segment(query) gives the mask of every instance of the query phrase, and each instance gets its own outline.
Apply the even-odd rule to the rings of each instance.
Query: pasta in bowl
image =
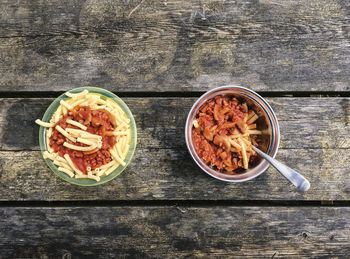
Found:
[[[268,168],[269,164],[258,155],[253,148],[254,145],[273,157],[277,154],[280,137],[278,121],[271,107],[261,96],[249,89],[238,86],[222,86],[209,91],[202,95],[193,105],[188,115],[185,128],[185,137],[188,150],[194,160],[203,171],[215,178],[223,181],[232,182],[243,182],[254,178],[261,174]]]
[[[104,89],[93,87],[83,87],[73,89],[65,93],[56,99],[49,107],[41,120],[36,120],[36,123],[40,125],[39,136],[39,143],[44,159],[53,172],[63,179],[71,183],[79,185],[89,186],[101,184],[109,181],[119,175],[127,166],[130,162],[134,153],[136,146],[137,133],[134,119],[128,107],[122,100],[112,93]]]

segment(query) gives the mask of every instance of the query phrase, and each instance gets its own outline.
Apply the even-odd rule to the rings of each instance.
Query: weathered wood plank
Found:
[[[313,148],[332,149],[339,149],[350,148],[349,134],[350,130],[350,98],[266,98],[277,114],[281,129],[281,148],[290,149],[309,149]],[[185,148],[184,127],[187,115],[196,98],[123,98],[134,114],[138,130],[138,148]],[[53,99],[40,99],[32,98],[28,99],[14,98],[0,99],[0,150],[39,150],[38,143],[38,126],[34,123],[35,119],[42,117],[46,109]]]
[[[164,149],[154,148],[146,149],[138,148],[130,165],[120,176],[112,181],[103,185],[89,188],[76,186],[65,182],[52,173],[45,163],[39,151],[0,152],[0,200],[4,201],[27,200],[43,200],[47,201],[64,200],[346,200],[350,200],[349,160],[345,158],[349,156],[349,149],[312,149],[308,150],[298,149],[280,149],[277,158],[303,174],[311,183],[311,189],[304,193],[299,191],[271,167],[265,173],[251,181],[243,183],[224,183],[213,178],[204,173],[193,161],[185,149]]]
[[[52,99],[0,99],[0,148],[0,167],[1,177],[0,200],[128,200],[203,199],[218,200],[222,199],[251,200],[269,199],[274,200],[346,200],[350,198],[350,186],[349,175],[350,162],[347,158],[349,153],[349,98],[268,98],[276,112],[281,124],[281,147],[277,157],[305,175],[311,181],[311,189],[306,193],[299,192],[271,167],[266,173],[249,183],[235,184],[223,183],[209,177],[197,167],[188,154],[184,141],[184,126],[186,115],[195,98],[124,98],[135,115],[139,138],[137,150],[134,159],[128,169],[117,179],[105,185],[87,189],[71,185],[64,182],[51,173],[41,157],[37,144],[38,127],[34,125],[34,120],[41,116]]]
[[[80,0],[70,1],[58,0],[46,2],[38,1],[6,1],[0,2],[0,91],[64,91],[76,86],[89,85],[96,85],[116,91],[203,91],[220,85],[237,84],[261,91],[349,91],[349,36],[350,28],[349,5],[347,1],[335,0],[290,1],[276,0],[252,1],[211,1],[203,0],[181,1],[177,0],[161,1],[143,1],[139,0],[121,1],[84,1]]]
[[[350,230],[349,208],[317,208],[311,207],[291,208],[281,207],[277,209],[270,207],[225,207],[198,208],[176,207],[171,208],[145,207],[100,207],[96,208],[0,208],[1,219],[0,224],[0,246],[2,258],[74,258],[79,257],[112,258],[118,257],[129,258],[182,258],[186,257],[255,258],[346,258],[350,252]]]

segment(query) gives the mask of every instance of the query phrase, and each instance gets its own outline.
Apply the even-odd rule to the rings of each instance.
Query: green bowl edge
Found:
[[[62,179],[72,184],[80,186],[94,186],[103,184],[112,180],[121,174],[130,163],[132,159],[136,149],[137,141],[137,130],[135,121],[133,116],[129,108],[122,99],[113,93],[107,90],[97,87],[88,86],[82,87],[74,88],[64,93],[55,99],[49,106],[46,110],[43,116],[42,121],[47,122],[51,119],[52,115],[56,110],[59,105],[60,100],[70,98],[64,94],[67,92],[74,93],[78,93],[86,89],[87,90],[92,93],[96,93],[105,96],[109,98],[118,104],[123,110],[126,114],[130,121],[131,138],[129,150],[125,160],[127,164],[124,166],[120,166],[112,172],[112,173],[105,177],[101,177],[101,181],[97,182],[91,179],[78,179],[70,177],[64,173],[60,172],[50,159],[44,159],[46,163],[53,172]],[[41,150],[42,156],[44,151],[47,151],[45,133],[47,129],[44,127],[40,126],[39,133],[39,145]]]

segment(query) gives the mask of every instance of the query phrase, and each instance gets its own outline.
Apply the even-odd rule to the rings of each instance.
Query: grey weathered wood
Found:
[[[38,149],[38,128],[33,121],[42,115],[52,99],[0,99],[0,167],[1,177],[0,200],[138,200],[193,199],[218,200],[222,199],[249,200],[346,200],[350,198],[350,187],[349,174],[350,162],[347,158],[349,153],[349,98],[269,98],[268,100],[275,110],[281,124],[281,132],[282,140],[277,158],[304,174],[311,181],[311,189],[305,193],[299,192],[272,168],[256,179],[246,183],[232,184],[220,182],[204,174],[191,159],[187,151],[184,140],[184,126],[186,115],[196,98],[124,98],[134,114],[138,128],[139,141],[134,159],[126,171],[116,179],[102,186],[87,188],[77,187],[64,182],[53,174],[45,164]]]
[[[16,1],[6,0],[0,2],[0,91],[61,91],[84,85],[96,85],[115,91],[203,91],[220,85],[237,84],[261,91],[349,91],[349,40],[350,22],[348,1],[334,0],[291,1],[275,0],[253,1],[199,1],[195,0],[143,1],[139,0],[121,1],[86,1],[78,0],[72,1],[56,0],[47,2],[35,1]]]
[[[346,149],[350,148],[349,134],[350,130],[350,98],[266,98],[276,113],[280,124],[281,138],[280,148],[291,149]],[[191,107],[197,98],[123,98],[134,115],[138,130],[138,148],[181,148],[185,149],[184,128],[187,115]],[[35,119],[42,117],[46,109],[53,100],[45,98],[35,99],[12,98],[0,99],[0,150],[39,150],[38,143],[38,126],[34,123]]]
[[[312,149],[308,150],[296,149],[280,149],[277,158],[304,175],[311,183],[311,189],[304,193],[299,191],[271,167],[265,173],[251,181],[243,183],[225,183],[217,180],[207,175],[198,168],[185,149],[162,149],[156,148],[144,149],[138,148],[132,161],[128,168],[117,178],[103,185],[94,187],[79,187],[65,182],[52,173],[43,160],[40,151],[0,152],[0,171],[1,179],[0,200],[5,201],[26,200],[46,200],[50,201],[59,200],[180,200],[330,200],[350,200],[349,160],[345,158],[349,156],[349,149]]]
[[[99,207],[95,208],[0,208],[1,219],[0,224],[0,246],[2,258],[77,258],[94,256],[94,258],[181,258],[185,257],[256,258],[346,258],[350,252],[350,230],[349,208],[319,208],[309,207],[291,208],[281,207],[277,209],[272,207],[216,207],[209,208],[163,207]]]

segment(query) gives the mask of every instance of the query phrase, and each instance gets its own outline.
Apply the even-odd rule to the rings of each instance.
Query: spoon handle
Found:
[[[307,191],[310,187],[310,184],[308,180],[294,170],[285,165],[268,155],[263,152],[259,149],[254,146],[252,146],[255,151],[261,156],[265,159],[273,166],[288,180],[299,189],[303,191]]]

